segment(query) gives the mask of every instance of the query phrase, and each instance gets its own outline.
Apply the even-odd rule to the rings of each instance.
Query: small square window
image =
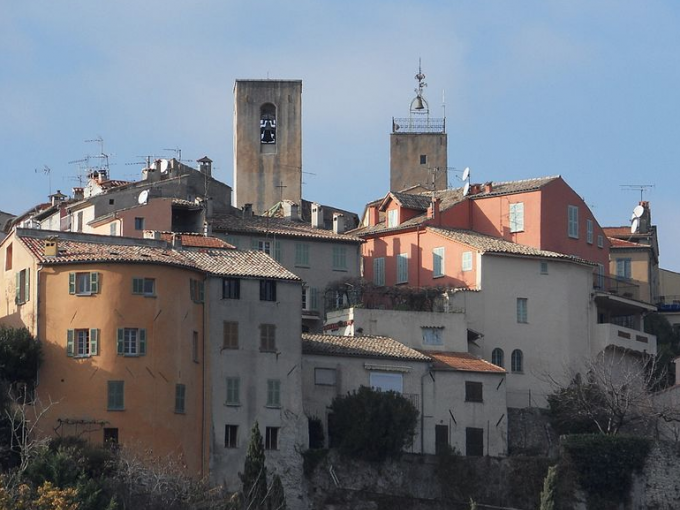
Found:
[[[224,444],[225,448],[237,448],[237,440],[238,426],[234,425],[227,424],[225,427],[225,442]]]
[[[139,231],[144,230],[145,226],[145,219],[142,217],[135,217],[134,222],[135,230]]]
[[[155,296],[155,279],[151,278],[133,278],[133,286],[132,293],[138,295],[151,296]]]
[[[426,165],[427,163],[427,155],[420,155],[420,165]]]
[[[236,278],[223,278],[223,299],[240,299],[240,279]]]
[[[265,450],[278,450],[278,441],[279,427],[266,427],[265,436]]]
[[[481,382],[477,382],[465,381],[465,400],[468,402],[483,402],[483,385]]]
[[[69,293],[81,296],[88,296],[99,292],[99,273],[95,272],[80,272],[76,273],[69,273]]]
[[[543,275],[547,275],[548,273],[548,262],[544,261],[541,261],[540,264],[540,274]]]
[[[423,343],[425,345],[442,345],[443,343],[442,336],[444,327],[421,327]]]
[[[276,281],[272,280],[260,280],[260,301],[276,301]]]
[[[117,354],[127,356],[138,356],[146,354],[146,329],[130,328],[119,328],[117,332]]]
[[[328,386],[336,386],[336,369],[328,368],[315,368],[314,374],[315,378],[315,385]]]

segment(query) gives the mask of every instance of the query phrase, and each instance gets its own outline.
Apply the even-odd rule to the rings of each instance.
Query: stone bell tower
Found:
[[[301,104],[302,80],[236,80],[234,90],[234,183],[235,205],[242,208],[244,204],[252,204],[254,213],[261,214],[281,200],[291,200],[297,204],[301,203],[302,171],[302,145]]]
[[[445,190],[447,186],[447,135],[445,129],[445,118],[431,118],[429,106],[423,94],[423,90],[427,85],[424,81],[425,77],[419,64],[419,71],[415,78],[418,82],[416,96],[410,103],[408,118],[393,118],[393,126],[390,138],[390,191],[399,191],[409,188],[418,187],[420,191],[431,190]]]

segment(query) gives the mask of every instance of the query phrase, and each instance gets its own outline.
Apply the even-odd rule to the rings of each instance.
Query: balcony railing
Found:
[[[424,116],[414,116],[410,118],[393,118],[393,133],[406,133],[410,134],[419,133],[445,133],[445,119],[441,118],[432,118],[422,115]]]
[[[640,292],[640,286],[629,279],[608,277],[603,275],[593,274],[593,288],[602,291],[628,298],[639,300]]]
[[[603,323],[596,326],[594,343],[596,353],[609,346],[614,346],[638,352],[646,352],[649,354],[656,354],[656,336],[640,331],[610,323]]]
[[[666,312],[676,311],[680,311],[680,295],[666,295],[664,296],[659,296],[659,301],[657,304],[659,311]]]

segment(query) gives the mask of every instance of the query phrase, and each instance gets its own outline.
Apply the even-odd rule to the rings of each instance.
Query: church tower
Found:
[[[447,135],[445,131],[445,118],[431,118],[429,106],[423,94],[423,90],[427,85],[424,81],[425,77],[419,65],[419,71],[415,78],[418,82],[416,96],[410,103],[408,118],[393,118],[393,126],[390,138],[390,191],[399,191],[415,187],[420,191],[431,190],[445,190],[447,186]]]
[[[280,201],[288,199],[300,205],[302,181],[302,137],[301,108],[302,80],[236,80],[234,88],[234,182],[235,205],[240,208],[245,204],[252,204],[254,213],[261,214]]]

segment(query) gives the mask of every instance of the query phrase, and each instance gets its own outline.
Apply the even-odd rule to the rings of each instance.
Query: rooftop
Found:
[[[502,368],[482,359],[476,357],[470,353],[460,352],[433,352],[427,351],[427,354],[433,359],[434,370],[454,370],[476,372],[482,372],[504,374],[506,371]]]
[[[363,357],[419,361],[431,361],[428,356],[408,347],[392,338],[383,336],[344,336],[302,333],[302,354],[311,354],[335,356]]]

